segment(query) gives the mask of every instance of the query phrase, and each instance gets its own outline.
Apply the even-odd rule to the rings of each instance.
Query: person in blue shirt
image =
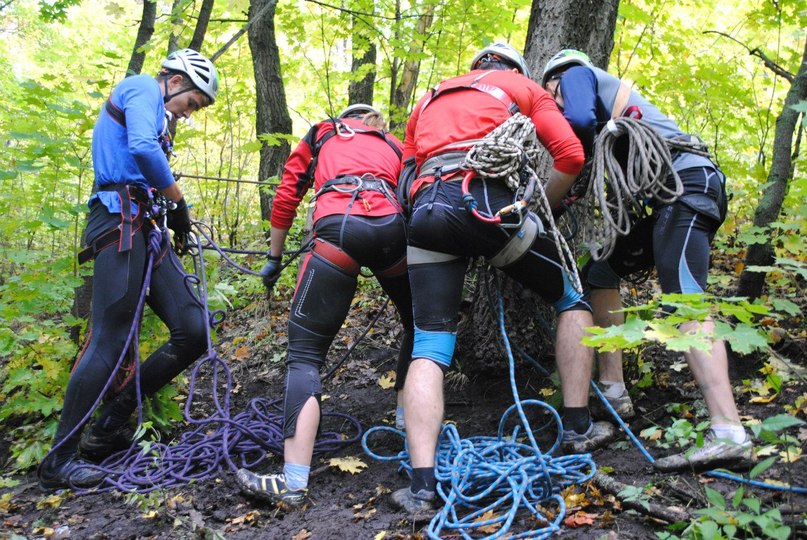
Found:
[[[52,450],[38,467],[40,487],[47,490],[69,487],[88,488],[100,483],[105,475],[84,460],[98,461],[132,444],[133,432],[128,422],[138,403],[133,376],[113,387],[115,397],[101,408],[99,416],[84,430],[85,423],[117,364],[129,335],[141,322],[134,320],[146,268],[148,235],[153,226],[147,216],[156,190],[168,200],[167,226],[174,231],[174,245],[185,244],[191,224],[187,203],[170,169],[167,154],[170,149],[169,119],[185,118],[214,102],[218,89],[218,75],[211,61],[192,49],[174,51],[164,62],[157,76],[139,75],[126,78],[114,88],[94,126],[92,152],[96,191],[89,201],[90,212],[83,239],[88,247],[78,255],[81,262],[94,259],[90,336],[70,376]],[[141,366],[141,395],[148,395],[158,390],[201,356],[205,349],[206,323],[201,306],[184,282],[184,275],[166,237],[155,262],[146,302],[170,330],[170,338]]]
[[[636,272],[656,267],[663,293],[701,293],[706,289],[711,241],[726,215],[725,177],[716,164],[703,155],[675,149],[672,153],[672,165],[683,183],[683,194],[670,204],[653,204],[652,213],[637,220],[628,235],[618,238],[613,252],[606,260],[592,261],[583,268],[582,277],[590,293],[595,324],[604,327],[624,322],[619,293],[620,280]],[[611,118],[623,116],[639,118],[650,126],[665,140],[690,142],[698,139],[680,130],[676,123],[638,93],[617,78],[594,66],[586,54],[578,50],[565,49],[553,56],[543,70],[542,85],[555,99],[564,116],[580,139],[588,157],[592,155],[595,139]],[[726,347],[722,340],[714,339],[708,352],[693,348],[685,353],[686,360],[704,395],[711,422],[704,446],[657,460],[654,464],[661,471],[746,464],[753,460],[751,441],[740,421],[728,375]],[[622,351],[599,355],[600,380],[612,405],[625,417],[635,414],[625,387],[622,369]],[[713,322],[708,320],[701,324],[695,321],[682,325],[681,331],[694,331],[700,326],[708,333],[715,331]],[[626,150],[616,147],[617,158],[624,167],[628,158]]]

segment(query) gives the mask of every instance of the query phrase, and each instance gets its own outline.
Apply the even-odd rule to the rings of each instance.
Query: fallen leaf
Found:
[[[369,508],[363,512],[358,512],[354,513],[354,521],[367,520],[371,518],[378,510],[375,508]]]
[[[564,520],[564,524],[571,528],[577,528],[583,526],[588,526],[593,525],[594,521],[598,516],[597,514],[593,514],[580,511],[574,514],[569,516]]]
[[[776,445],[767,445],[755,449],[755,453],[757,457],[764,457],[774,455],[778,449]]]
[[[551,396],[555,393],[555,389],[550,387],[551,388],[544,388],[540,390],[539,389],[539,394],[545,397],[547,397]]]
[[[479,532],[487,534],[491,534],[496,532],[500,528],[502,524],[501,522],[494,523],[480,526],[476,528]],[[493,510],[489,510],[474,520],[474,523],[482,523],[493,519],[497,517]]]
[[[386,535],[386,531],[380,531],[374,538],[374,540],[382,540]]]
[[[58,494],[53,494],[39,500],[36,504],[37,509],[52,508],[58,508],[61,504],[63,502],[63,498]]]
[[[151,510],[143,514],[143,518],[146,519],[153,519],[157,517],[158,513],[156,510]]]
[[[802,452],[801,448],[790,446],[784,451],[779,452],[780,457],[781,457],[783,462],[788,463],[793,463],[799,460],[802,456]]]
[[[391,370],[379,378],[378,383],[381,388],[386,390],[394,387],[396,380],[396,374],[394,370]]]
[[[251,353],[251,349],[247,346],[241,346],[236,349],[232,357],[236,360],[244,360],[250,357]]]
[[[342,472],[348,472],[352,474],[357,474],[361,472],[361,470],[367,467],[367,465],[357,457],[349,456],[341,458],[332,458],[328,461],[330,466],[339,468]]]
[[[768,397],[758,396],[751,398],[750,401],[752,403],[757,403],[766,404],[770,403],[775,400],[778,396],[779,395],[775,393]]]
[[[292,537],[292,540],[306,540],[312,536],[312,533],[306,530],[307,529],[302,529],[296,534]]]

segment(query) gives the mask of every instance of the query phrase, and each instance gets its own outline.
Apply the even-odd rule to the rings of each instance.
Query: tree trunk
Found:
[[[182,14],[183,4],[183,0],[173,0],[170,21],[171,27],[172,29],[168,39],[167,56],[179,49],[179,35],[174,31],[182,25],[183,21]]]
[[[214,0],[203,0],[202,4],[199,11],[194,33],[188,47],[197,51],[201,51],[208,26],[214,3]]]
[[[534,0],[532,6],[528,27],[525,50],[525,58],[534,78],[539,80],[545,63],[559,50],[567,48],[578,49],[587,53],[594,64],[606,70],[614,41],[614,36],[619,0]]]
[[[349,84],[349,104],[363,103],[373,105],[373,92],[376,73],[375,67],[377,55],[376,45],[372,41],[372,35],[366,23],[354,16],[353,20],[352,49],[352,73],[356,73],[365,66],[370,66],[369,70],[361,80],[351,80]]]
[[[156,13],[156,1],[144,0],[142,16],[129,64],[127,68],[127,76],[140,74],[142,69],[145,57],[145,52],[140,50],[151,38],[154,32]]]
[[[767,229],[779,216],[787,189],[789,181],[793,176],[796,155],[791,155],[794,134],[800,113],[792,107],[807,98],[807,43],[806,41],[802,63],[786,97],[782,111],[777,118],[773,146],[772,164],[765,185],[760,188],[764,191],[754,216],[754,226]],[[745,268],[740,276],[737,294],[754,299],[762,295],[766,273],[749,271],[748,266],[770,266],[774,261],[774,247],[771,241],[761,244],[753,244],[748,247],[745,262]]]
[[[423,50],[427,37],[420,41],[413,41],[408,54],[410,59],[405,62],[399,80],[392,90],[390,109],[390,130],[394,130],[401,122],[396,121],[402,111],[408,111],[418,79],[420,62],[417,58]],[[416,35],[425,36],[433,23],[435,5],[429,4],[418,20],[416,31]]]
[[[279,134],[290,135],[292,131],[292,123],[288,112],[275,33],[274,18],[277,0],[253,0],[250,6],[250,18],[257,15],[265,6],[268,10],[248,28],[249,45],[252,53],[254,75],[256,83],[256,132],[259,136],[263,134]],[[269,181],[280,177],[286,160],[290,152],[290,145],[285,140],[273,146],[264,143],[260,152],[259,181]],[[262,186],[260,192],[261,216],[263,220],[269,220],[274,195],[268,191],[268,187]]]
[[[482,266],[476,277],[476,284],[463,306],[460,325],[458,329],[457,354],[464,372],[478,374],[500,369],[506,356],[499,333],[496,282],[500,282],[506,312],[505,317],[507,333],[515,349],[520,349],[536,359],[553,355],[554,310],[537,295],[525,289],[498,271]],[[528,27],[525,57],[534,79],[540,80],[544,63],[561,48],[576,48],[586,51],[596,65],[606,68],[613,43],[617,12],[618,0],[534,0]],[[543,152],[538,161],[538,177],[546,178],[552,162],[548,152]]]

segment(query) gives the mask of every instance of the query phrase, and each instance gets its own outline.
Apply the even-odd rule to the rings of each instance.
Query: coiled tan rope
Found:
[[[627,117],[611,119],[596,139],[591,176],[584,202],[592,222],[584,241],[594,260],[607,259],[613,252],[616,239],[629,233],[635,218],[643,215],[646,202],[671,203],[684,192],[682,183],[672,164],[670,145],[677,145],[689,152],[696,147],[691,143],[684,141],[666,141],[657,131],[644,121]],[[627,139],[628,150],[626,166],[624,170],[615,156],[615,146],[623,138]],[[667,182],[668,176],[672,179],[672,187]]]

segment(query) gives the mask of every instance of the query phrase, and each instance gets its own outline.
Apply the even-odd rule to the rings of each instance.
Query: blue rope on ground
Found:
[[[590,454],[551,457],[561,442],[562,426],[560,416],[550,405],[538,400],[520,400],[515,382],[515,363],[504,324],[503,301],[499,293],[499,325],[508,357],[514,403],[502,416],[496,437],[479,436],[462,439],[454,425],[444,423],[438,442],[435,471],[438,482],[437,491],[445,505],[427,527],[428,538],[435,539],[453,535],[468,539],[495,530],[488,538],[546,538],[558,531],[566,513],[566,507],[560,492],[570,485],[584,482],[595,476],[596,466]],[[402,469],[412,472],[407,446],[395,455],[383,456],[371,451],[368,442],[371,436],[381,433],[391,433],[405,439],[404,433],[388,426],[377,426],[367,431],[362,439],[363,450],[372,458],[382,461],[399,461]],[[525,407],[537,407],[551,419],[538,430],[533,430],[525,413]],[[541,451],[534,434],[547,428],[556,428],[554,443],[547,453]],[[537,528],[516,534],[509,531],[519,513],[529,515],[535,522]],[[518,415],[512,432],[504,433],[512,415]]]

